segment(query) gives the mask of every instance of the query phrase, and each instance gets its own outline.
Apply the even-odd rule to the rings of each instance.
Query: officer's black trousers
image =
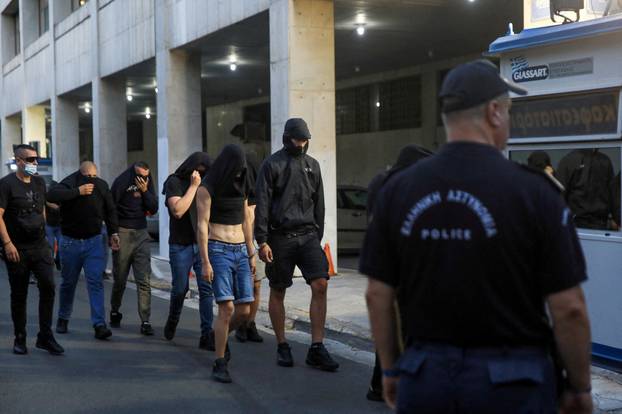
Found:
[[[483,348],[472,348],[468,349],[436,344],[418,344],[408,348],[397,365],[402,372],[398,388],[397,413],[475,413],[479,414],[494,413],[556,413],[556,396],[553,364],[545,351],[534,348],[507,349]]]
[[[5,261],[9,277],[11,292],[11,312],[15,335],[26,334],[27,310],[27,301],[30,273],[34,274],[39,290],[39,335],[46,336],[52,334],[51,328],[55,293],[55,286],[53,276],[53,261],[50,248],[46,247],[24,250],[19,250],[20,261],[16,263]]]

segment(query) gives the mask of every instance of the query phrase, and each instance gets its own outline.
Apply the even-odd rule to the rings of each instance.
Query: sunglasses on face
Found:
[[[35,156],[31,157],[21,157],[19,158],[25,162],[29,163],[33,163],[39,160],[39,157]]]

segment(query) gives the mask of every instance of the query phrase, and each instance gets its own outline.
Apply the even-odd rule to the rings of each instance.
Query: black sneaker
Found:
[[[120,312],[111,311],[110,314],[110,326],[113,328],[120,328],[120,324],[123,316]]]
[[[259,343],[263,343],[263,339],[259,334],[257,330],[255,322],[249,322],[246,328],[246,332],[247,340],[251,342]]]
[[[294,364],[291,349],[288,343],[284,342],[277,345],[277,365],[284,367],[292,367]]]
[[[56,332],[60,334],[66,334],[68,331],[68,320],[60,318],[58,318],[56,328]]]
[[[168,318],[164,328],[164,335],[165,339],[170,340],[174,338],[176,332],[177,322],[172,321],[170,318]]]
[[[370,388],[369,388],[366,396],[367,400],[378,402],[384,402],[383,393],[382,394],[382,389],[376,389],[370,386]]]
[[[225,358],[219,358],[214,361],[212,377],[215,381],[223,383],[231,383],[232,380],[228,371],[227,362]]]
[[[36,347],[41,349],[46,350],[53,355],[60,355],[64,353],[64,349],[56,341],[51,333],[48,335],[44,335],[38,334],[36,343]]]
[[[151,325],[148,321],[143,321],[145,322],[142,322],[140,330],[142,334],[146,336],[150,336],[154,335],[154,331]]]
[[[207,335],[202,335],[200,338],[199,344],[199,348],[202,349],[209,351],[215,351],[215,339],[214,332],[215,331],[211,330],[210,331]]]
[[[243,323],[236,329],[235,336],[238,341],[243,343],[247,341],[247,328],[246,323]]]
[[[94,334],[95,338],[100,340],[104,340],[110,337],[112,334],[111,330],[106,327],[106,325],[99,325],[94,327]]]
[[[19,334],[15,336],[13,351],[14,354],[20,355],[24,355],[28,353],[27,347],[26,344],[26,335],[22,334]]]
[[[339,364],[335,361],[332,358],[322,343],[313,344],[309,349],[306,359],[306,364],[312,367],[317,368],[324,371],[334,372],[339,368]]]

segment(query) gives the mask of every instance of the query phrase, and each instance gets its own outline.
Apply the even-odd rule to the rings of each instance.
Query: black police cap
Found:
[[[450,71],[444,79],[439,96],[442,103],[442,112],[447,113],[460,110],[465,110],[482,104],[494,98],[510,91],[520,95],[526,95],[527,91],[514,83],[500,76],[498,69],[491,61],[481,59],[460,65]]]

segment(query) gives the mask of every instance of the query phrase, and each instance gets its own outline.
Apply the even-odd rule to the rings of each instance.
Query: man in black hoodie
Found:
[[[286,288],[290,287],[295,266],[300,268],[307,283],[311,286],[312,294],[310,313],[312,329],[312,344],[306,358],[307,365],[328,371],[336,371],[339,367],[323,345],[328,274],[328,264],[320,243],[323,236],[325,210],[322,178],[319,163],[313,158],[306,154],[311,136],[305,121],[294,117],[286,122],[283,137],[284,148],[269,157],[263,164],[257,178],[256,188],[255,237],[260,247],[260,259],[266,263],[266,273],[270,283],[269,313],[278,343],[277,354],[277,365],[289,367],[294,366],[291,350],[285,339],[284,323],[285,317],[284,300]]]
[[[120,327],[122,315],[119,311],[126,285],[129,272],[131,265],[136,283],[141,324],[141,334],[153,336],[154,332],[149,321],[151,304],[151,288],[150,284],[151,268],[150,236],[147,231],[146,215],[154,215],[158,209],[158,202],[148,164],[141,161],[132,165],[115,180],[112,186],[113,199],[116,205],[119,222],[119,234],[121,242],[121,248],[113,254],[113,277],[114,281],[111,301],[110,324],[114,329]]]
[[[56,329],[57,333],[64,334],[68,332],[68,324],[72,311],[75,291],[80,273],[84,268],[91,309],[91,320],[97,339],[105,339],[112,335],[106,325],[105,317],[103,275],[105,267],[104,250],[101,231],[102,222],[106,222],[112,251],[119,249],[118,223],[112,196],[107,183],[97,176],[97,166],[88,160],[82,163],[79,170],[52,187],[48,195],[49,202],[60,203],[60,209],[62,240],[60,244],[62,265],[62,282],[59,294],[59,315]]]

